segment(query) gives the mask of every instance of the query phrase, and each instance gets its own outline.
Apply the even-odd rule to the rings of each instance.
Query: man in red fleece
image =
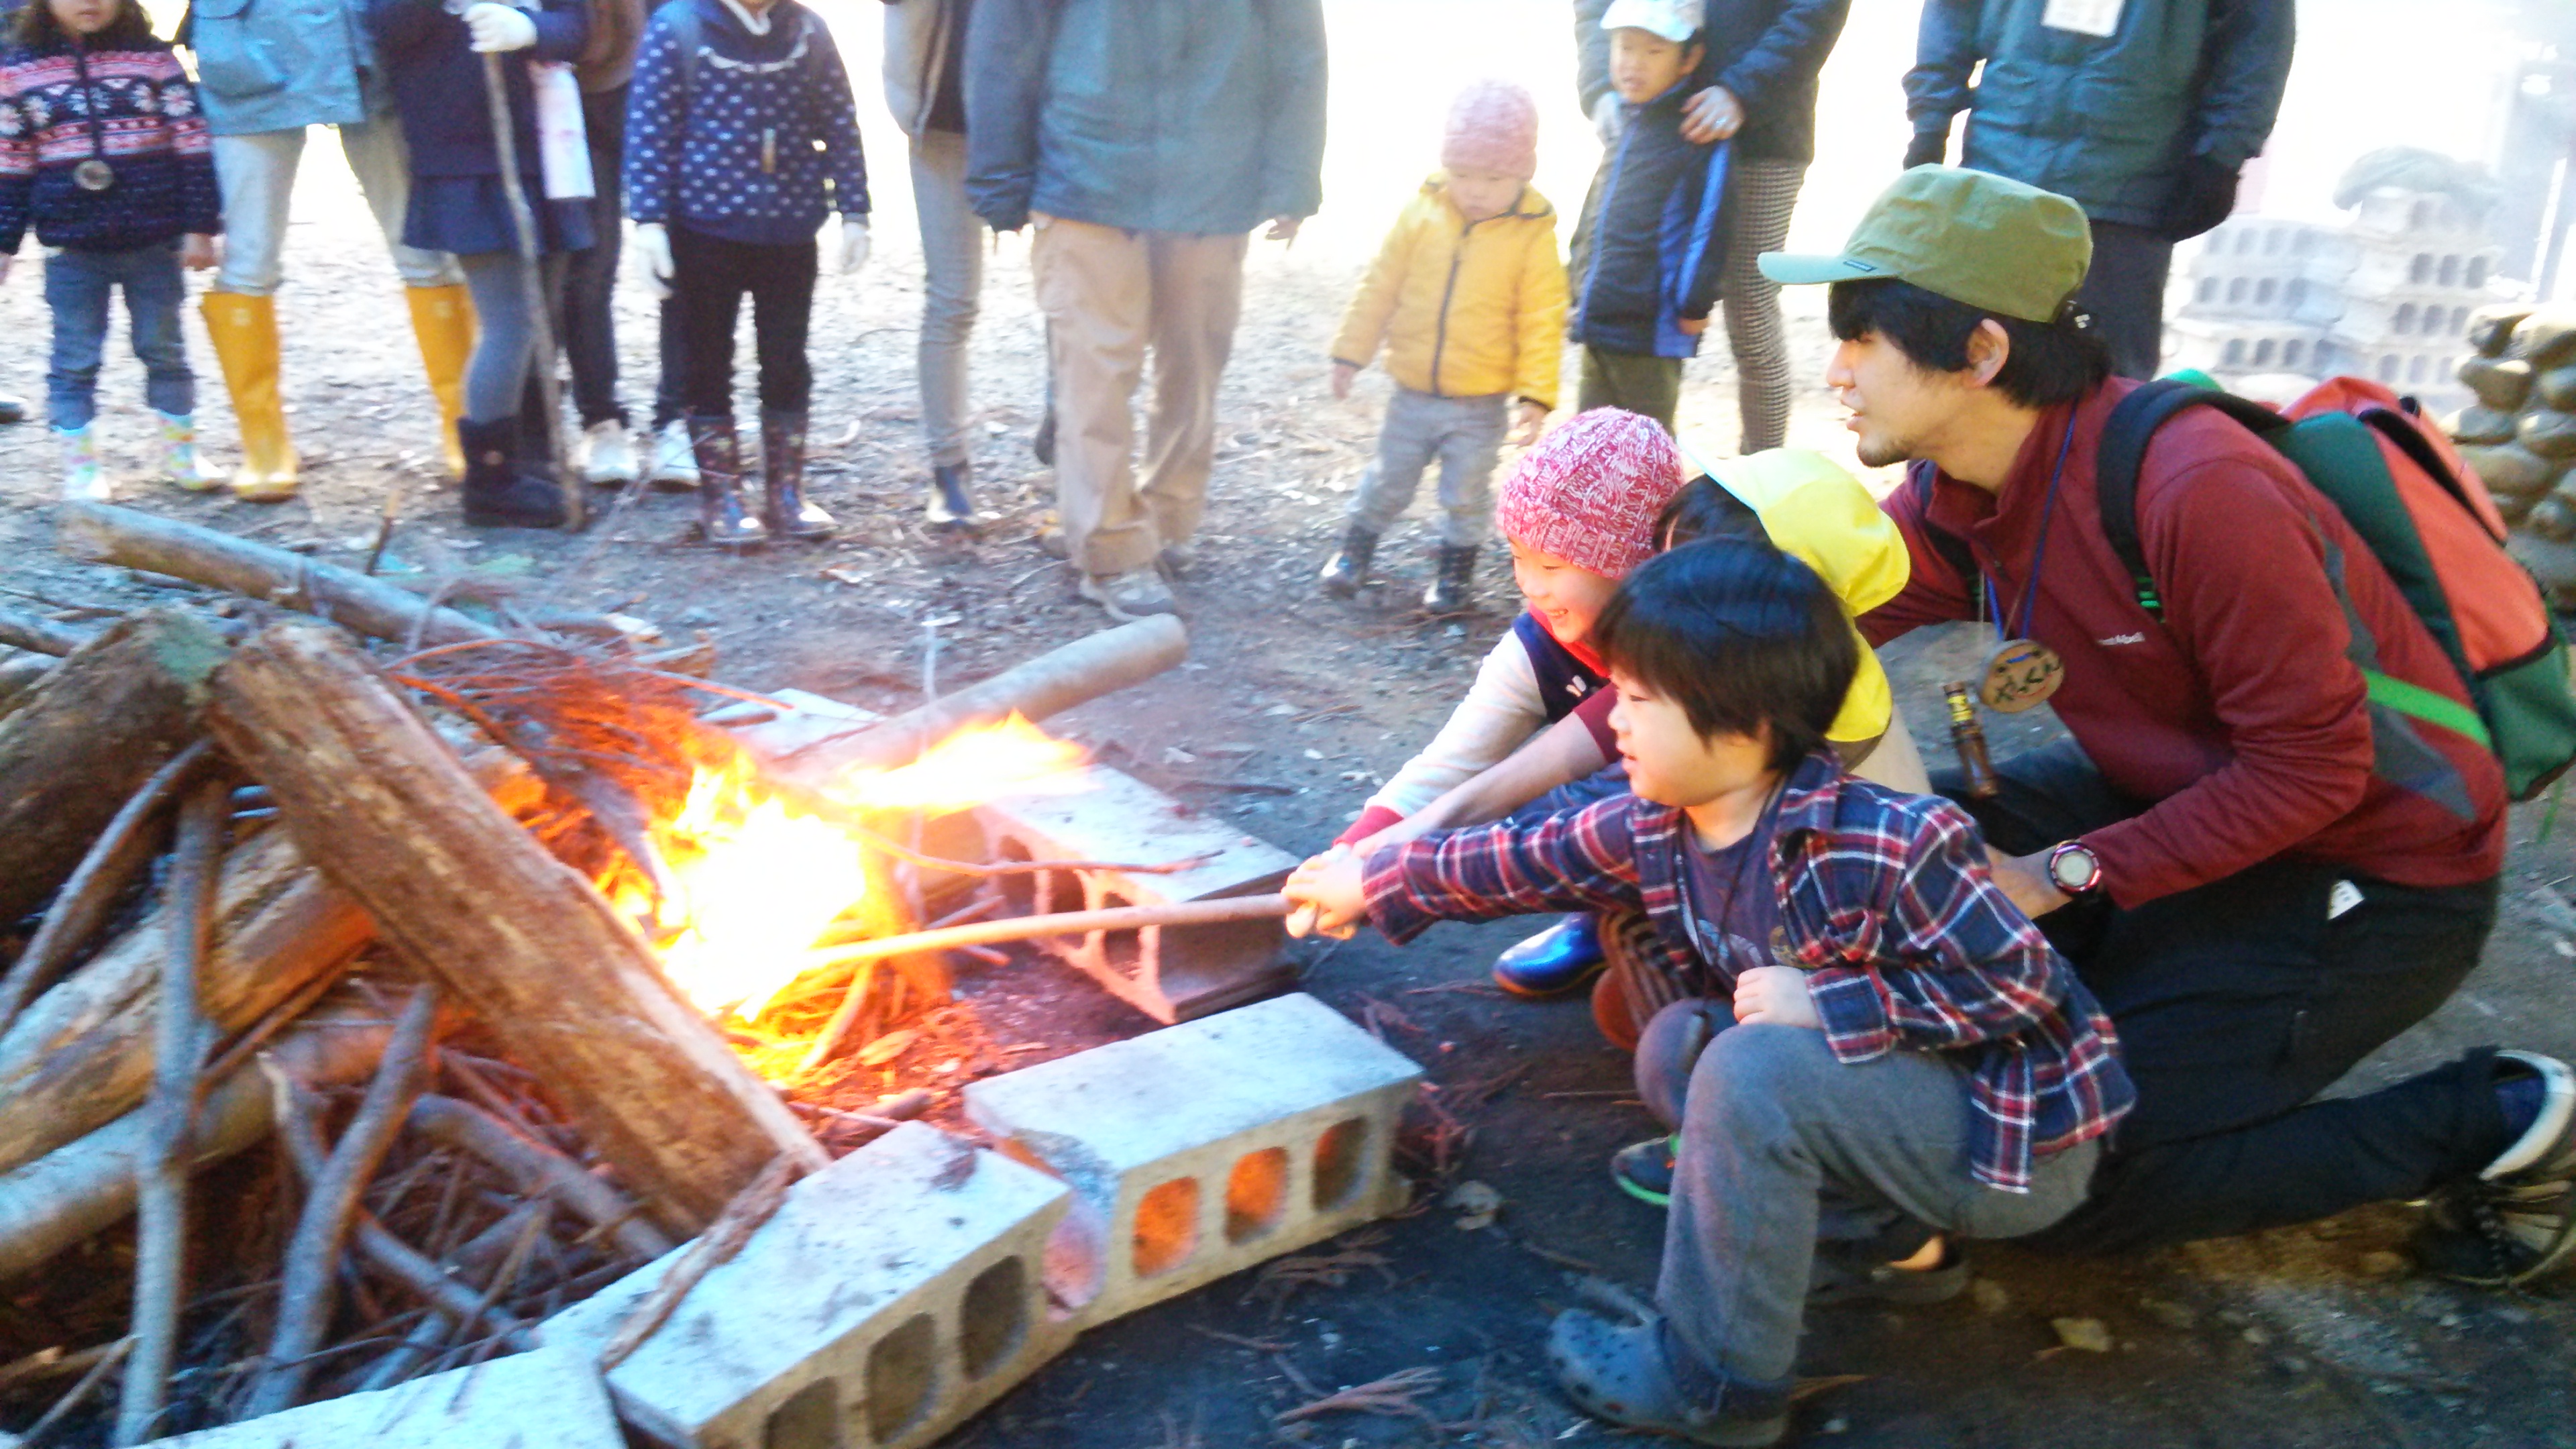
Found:
[[[2073,300],[2091,256],[2084,213],[2068,199],[1984,173],[1928,166],[1907,172],[1874,204],[1839,257],[1763,257],[1774,281],[1833,284],[1828,311],[1839,345],[1828,371],[1868,465],[1912,461],[1908,482],[1886,500],[1913,557],[1909,587],[1860,622],[1873,645],[1936,621],[1987,620],[1998,644],[1988,703],[2038,680],[2072,738],[2001,764],[1999,793],[1965,803],[1986,831],[1998,882],[2055,940],[2116,1020],[2140,1098],[2095,1181],[2095,1197],[2045,1237],[2070,1250],[2116,1251],[2307,1220],[2371,1201],[2437,1197],[2420,1253],[2444,1272],[2482,1282],[2528,1281],[2576,1257],[2569,1179],[2576,1176],[2576,1073],[2551,1057],[2486,1049],[2379,1093],[2322,1104],[2310,1099],[2377,1047],[2436,1008],[2469,972],[2494,921],[2507,801],[2498,763],[2480,743],[2375,703],[2365,693],[2365,666],[2465,705],[2465,687],[2382,567],[2334,507],[2266,443],[2208,409],[2181,413],[2146,448],[2136,494],[2137,527],[2163,608],[2152,618],[2102,528],[2094,465],[2105,421],[2135,383],[2109,377],[2105,352]]]

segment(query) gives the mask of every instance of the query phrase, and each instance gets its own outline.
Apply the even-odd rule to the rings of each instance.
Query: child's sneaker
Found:
[[[658,490],[668,492],[695,492],[698,488],[701,477],[685,422],[674,418],[654,434],[653,454],[649,481]]]
[[[1615,1184],[1627,1195],[1658,1208],[1668,1208],[1674,1176],[1678,1138],[1674,1135],[1633,1144],[1617,1152],[1611,1160],[1611,1171]]]
[[[1139,569],[1112,575],[1081,574],[1077,587],[1081,597],[1101,605],[1113,619],[1128,622],[1155,615],[1177,614],[1178,610],[1176,601],[1155,567],[1149,565]]]
[[[77,429],[55,429],[55,436],[62,441],[65,467],[63,494],[65,500],[107,502],[112,500],[111,490],[103,472],[93,423]]]
[[[1423,596],[1423,606],[1426,612],[1436,615],[1456,614],[1472,609],[1474,602],[1474,573],[1480,550],[1476,545],[1442,545],[1438,552],[1436,577]]]
[[[161,474],[180,488],[192,492],[206,492],[222,487],[227,480],[223,474],[207,467],[198,453],[192,415],[159,413],[155,412],[159,419],[162,450]]]
[[[1318,583],[1326,593],[1339,598],[1353,598],[1368,576],[1379,535],[1355,524],[1347,529],[1339,550],[1327,561],[1318,577]]]
[[[638,464],[634,447],[624,423],[616,418],[606,418],[588,426],[584,432],[583,475],[586,482],[598,487],[621,487],[636,480]]]

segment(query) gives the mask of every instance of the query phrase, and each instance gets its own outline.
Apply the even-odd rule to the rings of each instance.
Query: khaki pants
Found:
[[[1139,232],[1039,214],[1032,251],[1036,300],[1048,319],[1058,421],[1056,467],[1058,508],[1072,559],[1094,576],[1150,567],[1163,547],[1189,540],[1202,518],[1213,447],[1213,404],[1238,317],[1247,236]],[[1131,407],[1149,347],[1154,355],[1154,386],[1147,424],[1144,482],[1136,484]]]

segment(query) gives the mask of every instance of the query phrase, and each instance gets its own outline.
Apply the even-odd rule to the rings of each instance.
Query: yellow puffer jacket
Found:
[[[1525,186],[1510,212],[1471,226],[1448,199],[1443,176],[1435,174],[1399,216],[1348,309],[1331,352],[1336,361],[1365,368],[1385,346],[1387,371],[1400,384],[1415,391],[1453,398],[1505,393],[1554,408],[1567,307],[1567,281],[1556,243],[1554,208],[1535,189]]]

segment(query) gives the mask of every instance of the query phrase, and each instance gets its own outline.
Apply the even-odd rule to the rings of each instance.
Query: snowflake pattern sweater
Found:
[[[825,23],[795,0],[778,0],[767,13],[767,32],[755,34],[724,0],[671,0],[655,13],[639,50],[629,100],[625,178],[629,215],[638,223],[679,224],[706,235],[739,242],[776,245],[807,242],[833,210],[863,217],[870,209],[851,84]]]
[[[65,40],[13,48],[0,57],[0,254],[14,254],[31,224],[45,245],[88,251],[126,250],[190,234],[220,233],[221,208],[209,137],[192,82],[167,43],[145,36],[92,49]],[[72,178],[76,166],[95,155],[114,167],[114,184],[104,191],[83,191]]]

